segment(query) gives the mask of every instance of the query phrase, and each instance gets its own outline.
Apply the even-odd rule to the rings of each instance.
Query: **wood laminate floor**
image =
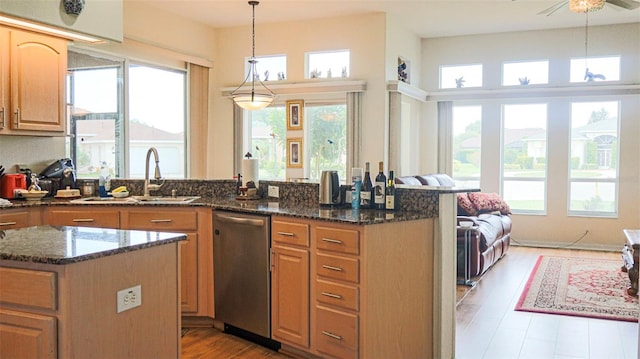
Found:
[[[573,358],[598,359],[603,358],[618,359],[637,358],[638,334],[638,324],[634,323],[514,311],[515,305],[539,255],[546,255],[605,258],[620,260],[620,253],[571,250],[560,250],[524,247],[511,247],[507,255],[483,276],[475,288],[468,293],[457,307],[456,320],[456,359],[510,359],[523,358],[548,359]],[[290,358],[268,349],[212,328],[191,328],[182,339],[182,358]]]
[[[524,312],[516,312],[514,308],[523,290],[535,263],[539,255],[597,258],[619,260],[622,266],[621,253],[578,250],[562,250],[512,246],[506,256],[484,275],[473,290],[468,293],[457,307],[456,320],[456,359],[464,359],[533,358],[538,359],[557,358],[616,359],[637,358],[638,334],[638,323]]]

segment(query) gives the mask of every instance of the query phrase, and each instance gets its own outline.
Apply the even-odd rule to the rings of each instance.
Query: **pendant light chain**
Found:
[[[584,44],[585,62],[585,67],[588,68],[588,20],[589,16],[588,15],[588,11],[586,11],[585,14],[586,18],[585,25],[585,39]]]

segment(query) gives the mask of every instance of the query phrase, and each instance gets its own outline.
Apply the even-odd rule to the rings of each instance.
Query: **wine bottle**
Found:
[[[386,185],[386,177],[383,171],[383,163],[381,160],[379,163],[379,172],[375,178],[374,195],[374,200],[375,208],[383,211],[386,207],[385,199]]]
[[[373,208],[373,200],[372,202],[373,195],[373,186],[370,175],[370,163],[366,161],[365,168],[365,173],[362,187],[360,195],[361,197],[361,208],[366,209]]]
[[[396,210],[395,193],[396,191],[394,177],[394,171],[390,170],[386,189],[385,194],[385,198],[386,210]]]

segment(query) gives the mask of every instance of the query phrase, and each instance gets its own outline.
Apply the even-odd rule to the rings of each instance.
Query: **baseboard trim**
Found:
[[[536,241],[526,241],[518,240],[516,243],[513,239],[509,244],[513,246],[530,247],[535,247],[557,249],[565,249],[569,250],[573,249],[578,250],[604,251],[609,252],[620,252],[624,244],[625,243],[621,243],[617,246],[612,244],[610,245],[588,245],[577,243],[570,245],[566,243],[560,242],[552,242],[544,241],[546,242]]]

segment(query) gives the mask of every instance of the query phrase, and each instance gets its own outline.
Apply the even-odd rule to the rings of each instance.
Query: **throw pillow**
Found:
[[[508,204],[506,204],[499,195],[495,193],[490,193],[472,192],[468,194],[469,199],[477,209],[478,213],[485,213],[495,211],[499,211],[501,214],[506,215],[511,213]]]
[[[476,208],[469,198],[468,193],[457,193],[458,210],[459,208],[458,215],[477,216],[478,212]]]

